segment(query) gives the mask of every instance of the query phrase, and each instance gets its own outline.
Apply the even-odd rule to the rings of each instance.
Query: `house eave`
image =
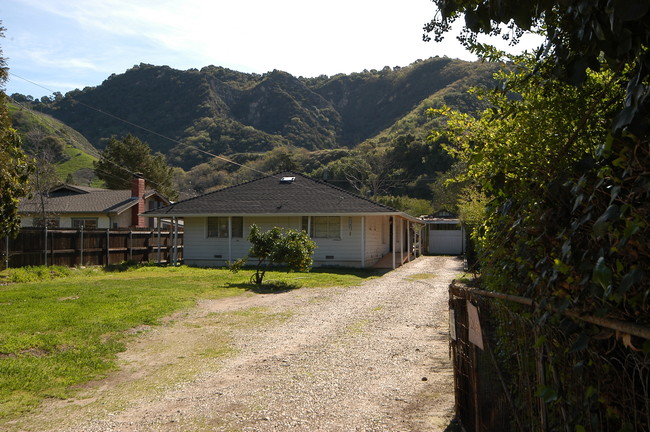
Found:
[[[246,214],[236,213],[185,213],[181,214],[161,213],[149,212],[140,214],[145,217],[166,218],[187,218],[210,217],[237,217],[241,216],[250,217],[272,217],[277,216],[290,217],[313,216],[335,216],[348,217],[371,216],[397,216],[415,223],[424,224],[422,220],[402,212],[393,212],[387,211],[385,212],[335,212],[331,213],[315,212],[289,213],[250,213]]]

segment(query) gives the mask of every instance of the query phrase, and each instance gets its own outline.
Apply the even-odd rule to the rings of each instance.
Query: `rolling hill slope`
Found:
[[[406,132],[419,136],[426,134],[429,120],[426,116],[426,107],[445,102],[466,110],[477,109],[477,102],[463,95],[473,85],[489,82],[495,69],[492,65],[436,57],[401,68],[310,78],[295,77],[285,72],[275,71],[264,74],[247,74],[213,66],[182,71],[163,66],[140,64],[119,75],[112,75],[99,86],[70,92],[62,98],[47,103],[35,102],[34,106],[82,133],[94,147],[103,148],[110,137],[132,133],[166,156],[171,164],[187,169],[210,159],[196,149],[226,155],[238,153],[265,152],[280,146],[300,148],[311,151],[353,147],[372,138]]]

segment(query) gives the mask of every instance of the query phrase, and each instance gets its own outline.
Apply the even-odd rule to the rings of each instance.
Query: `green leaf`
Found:
[[[598,218],[594,224],[593,229],[594,234],[597,238],[601,238],[605,235],[610,224],[610,221],[618,218],[620,214],[620,208],[616,205],[610,205],[604,213]]]
[[[557,400],[559,397],[557,390],[555,388],[548,386],[543,386],[538,389],[538,390],[536,395],[544,400],[545,403],[549,403]]]
[[[604,257],[600,257],[594,267],[592,277],[592,282],[600,285],[603,289],[607,289],[611,283],[612,279],[612,272],[606,264]]]
[[[644,274],[643,270],[636,268],[627,273],[622,279],[620,284],[619,291],[622,294],[626,292],[635,284],[639,283],[643,278]]]

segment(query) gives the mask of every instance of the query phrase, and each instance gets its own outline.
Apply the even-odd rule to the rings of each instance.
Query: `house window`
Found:
[[[228,238],[228,217],[208,217],[208,232],[207,236],[210,238]]]
[[[228,226],[229,222],[229,217],[208,217],[208,231],[207,236],[210,238],[228,238],[229,234],[229,230]],[[243,237],[243,217],[232,217],[232,238],[239,238]]]
[[[317,216],[312,218],[313,226],[313,238],[321,238],[340,239],[341,223],[341,218],[338,216]]]
[[[242,238],[243,236],[243,217],[233,217],[231,218],[232,224],[232,237],[235,238]]]
[[[35,218],[32,224],[36,227],[42,227],[45,225],[49,228],[59,228],[60,224],[60,220],[57,218],[48,218],[45,220],[45,224],[44,225],[44,220],[41,218]]]
[[[154,210],[163,207],[164,205],[162,202],[154,200],[150,200],[148,205],[149,209],[150,210]]]
[[[313,234],[310,232],[309,221],[309,216],[302,216],[301,221],[301,230],[305,232],[309,235],[311,236]]]
[[[71,221],[72,227],[77,229],[82,227],[86,229],[96,229],[98,225],[98,221],[97,218],[72,218]]]

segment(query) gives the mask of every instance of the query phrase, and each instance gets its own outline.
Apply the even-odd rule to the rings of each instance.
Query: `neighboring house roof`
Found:
[[[374,214],[402,214],[390,207],[376,203],[327,183],[316,180],[294,172],[284,172],[222,189],[151,211],[145,212],[144,216],[175,217],[233,215],[311,215]],[[412,218],[404,213],[404,217]]]
[[[437,212],[430,215],[424,216],[419,217],[423,222],[431,224],[437,223],[446,224],[456,224],[460,222],[457,214],[450,212],[446,210],[441,210]]]
[[[45,210],[49,213],[107,213],[119,214],[138,204],[138,198],[132,196],[131,190],[111,190],[63,184],[49,190],[44,197]],[[39,213],[42,207],[40,194],[36,194],[30,199],[21,200],[19,207],[19,212],[25,214]],[[156,195],[165,202],[170,202],[155,191],[146,191],[144,198],[146,199]]]

